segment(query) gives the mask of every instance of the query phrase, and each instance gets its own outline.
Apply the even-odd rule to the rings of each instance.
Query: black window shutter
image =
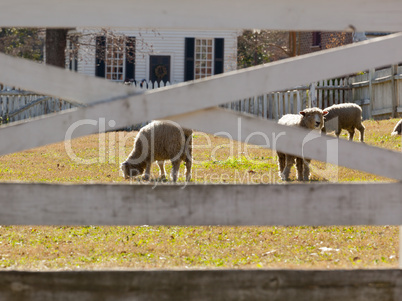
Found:
[[[214,74],[219,74],[224,72],[224,39],[222,38],[215,38],[215,43],[214,62]]]
[[[195,42],[195,38],[185,38],[185,61],[184,80],[186,81],[193,80],[194,78],[194,58]]]
[[[96,39],[96,59],[95,72],[95,76],[105,78],[105,67],[106,47],[106,37],[104,36],[97,36]]]
[[[135,80],[135,46],[136,38],[134,37],[127,37],[126,40],[126,52],[125,73],[125,80],[127,81],[131,80]]]

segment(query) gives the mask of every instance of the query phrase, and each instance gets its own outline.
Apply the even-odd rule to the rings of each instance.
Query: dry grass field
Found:
[[[345,226],[333,227],[211,227],[125,226],[117,227],[95,226],[77,227],[11,226],[0,226],[0,269],[53,270],[127,268],[135,269],[170,268],[364,268],[396,268],[398,261],[398,227],[385,226],[379,227],[368,226],[352,227]],[[125,181],[119,171],[119,165],[131,150],[136,132],[111,132],[81,138],[65,143],[61,143],[0,157],[0,178],[1,182],[94,183],[124,183],[128,185],[140,185],[142,180]],[[193,182],[197,184],[211,183],[266,184],[282,183],[279,177],[275,153],[268,149],[240,143],[223,138],[196,132],[194,138]],[[348,169],[312,161],[312,181],[329,182],[371,182],[392,180]],[[380,121],[365,121],[367,144],[394,150],[401,151],[401,137],[390,137],[390,133],[397,119]],[[152,170],[155,179],[158,174],[156,163]],[[179,181],[184,182],[182,165]],[[170,185],[166,183],[154,182],[155,185]],[[345,131],[341,138],[348,138]],[[293,169],[291,178],[296,177]],[[357,132],[355,142],[360,137]],[[170,172],[170,163],[166,169]]]

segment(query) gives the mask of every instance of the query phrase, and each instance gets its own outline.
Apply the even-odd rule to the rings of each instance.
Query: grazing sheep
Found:
[[[292,126],[297,126],[309,129],[316,130],[320,130],[323,126],[324,122],[323,117],[328,113],[318,108],[310,108],[302,111],[298,114],[288,114],[279,119],[278,123],[283,125]],[[278,161],[281,179],[288,182],[291,168],[296,162],[297,176],[298,181],[309,181],[310,173],[309,165],[312,159],[306,159],[287,154],[281,152],[277,152],[278,157]]]
[[[348,130],[349,134],[349,140],[353,140],[354,133],[356,127],[360,132],[360,141],[364,143],[364,134],[365,128],[362,123],[362,109],[357,105],[353,103],[345,103],[343,104],[333,105],[325,109],[328,113],[324,119],[324,126],[322,129],[323,133],[335,131],[336,137],[337,135],[338,139],[342,129]]]
[[[396,125],[392,133],[391,132],[391,136],[400,135],[402,135],[402,118]]]
[[[126,179],[140,175],[145,171],[143,180],[149,180],[150,174],[151,163],[157,160],[160,171],[160,177],[165,178],[164,160],[171,160],[172,164],[172,170],[171,177],[173,182],[177,181],[181,161],[183,160],[186,165],[186,181],[190,181],[191,177],[192,155],[192,130],[182,128],[178,125],[169,121],[153,121],[140,130],[134,142],[134,148],[126,160],[121,165],[123,175]]]

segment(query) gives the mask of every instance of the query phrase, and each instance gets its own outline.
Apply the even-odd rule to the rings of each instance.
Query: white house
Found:
[[[237,38],[240,32],[233,30],[220,30],[212,31],[167,29],[159,30],[155,29],[151,30],[142,29],[132,30],[124,29],[111,32],[104,30],[91,30],[77,29],[69,33],[71,39],[76,41],[80,46],[75,54],[67,54],[67,68],[89,75],[103,77],[110,80],[122,82],[132,80],[138,82],[144,80],[153,82],[158,81],[177,83],[221,73],[236,70],[237,66]],[[68,42],[68,49],[76,48],[75,43]]]

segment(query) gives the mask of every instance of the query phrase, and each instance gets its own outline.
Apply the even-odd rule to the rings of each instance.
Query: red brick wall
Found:
[[[313,32],[299,32],[297,36],[298,41],[297,42],[298,48],[299,46],[298,53],[299,55],[336,47],[352,43],[352,33],[342,32],[321,32],[321,46],[312,46],[313,40]]]

